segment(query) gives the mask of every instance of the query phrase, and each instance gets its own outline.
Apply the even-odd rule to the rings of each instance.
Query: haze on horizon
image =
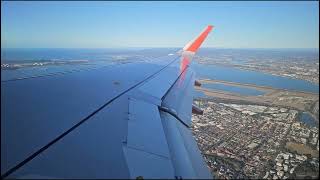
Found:
[[[238,48],[319,48],[319,1],[291,2],[287,1],[279,2],[174,2],[46,2],[15,2],[1,1],[1,48],[110,48],[133,47],[182,47],[199,33],[209,24],[215,25],[212,34],[203,45],[203,47]]]

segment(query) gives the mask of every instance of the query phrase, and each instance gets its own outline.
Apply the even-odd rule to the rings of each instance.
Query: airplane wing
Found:
[[[1,178],[140,178],[203,178],[207,179],[212,178],[190,130],[195,73],[190,67],[192,58],[213,27],[209,25],[197,38],[189,43],[179,52],[156,58],[151,62],[142,62],[109,66],[86,70],[24,78],[1,82]]]

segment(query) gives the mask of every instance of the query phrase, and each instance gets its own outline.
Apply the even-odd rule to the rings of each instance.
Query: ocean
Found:
[[[14,70],[5,70],[1,69],[2,81],[14,78],[18,76],[31,76],[34,74],[39,74],[57,73],[63,71],[71,71],[89,68],[99,68],[97,67],[121,63],[129,63],[141,61],[168,54],[180,50],[177,48],[152,48],[146,49],[140,48],[112,49],[74,49],[52,48],[5,49],[1,48],[1,64],[6,63],[22,63],[35,61],[40,62],[52,61],[56,62],[77,61],[86,61],[86,63],[67,63],[57,66],[41,66],[21,68]],[[246,83],[285,89],[310,92],[319,93],[319,86],[307,81],[277,76],[260,72],[237,69],[232,67],[228,67],[213,65],[207,65],[194,63],[194,69],[198,78],[207,78],[219,80],[230,81],[241,83]],[[269,57],[282,59],[284,57],[288,57],[292,56],[299,57],[306,57],[311,59],[318,55],[316,51],[296,50],[279,50],[275,49],[271,50],[259,49],[247,50],[249,49],[207,49],[205,48],[200,50],[199,54],[210,57],[231,55],[234,57],[239,57],[239,63],[248,58],[256,57],[269,58]],[[243,93],[252,93],[258,95],[262,92],[255,91],[251,91],[241,88],[221,86],[217,86],[215,88]]]

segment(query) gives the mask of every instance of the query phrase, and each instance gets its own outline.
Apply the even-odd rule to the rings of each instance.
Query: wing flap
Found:
[[[130,98],[129,101],[129,108],[128,129],[127,144],[128,148],[133,148],[138,150],[143,151],[168,158],[170,158],[169,152],[167,147],[167,143],[165,137],[162,127],[159,111],[157,106],[141,100]]]
[[[194,90],[193,86],[194,82],[194,77],[195,75],[193,71],[189,68],[182,73],[176,82],[168,92],[166,95],[163,99],[162,106],[170,109],[174,111],[179,118],[190,127],[191,125],[191,113],[193,100]]]

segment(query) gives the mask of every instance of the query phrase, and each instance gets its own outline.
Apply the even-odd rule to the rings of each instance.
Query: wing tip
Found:
[[[199,48],[208,35],[214,27],[213,25],[208,25],[202,33],[200,33],[200,35],[192,42],[187,44],[187,47],[184,48],[185,51],[189,51],[195,53]]]

